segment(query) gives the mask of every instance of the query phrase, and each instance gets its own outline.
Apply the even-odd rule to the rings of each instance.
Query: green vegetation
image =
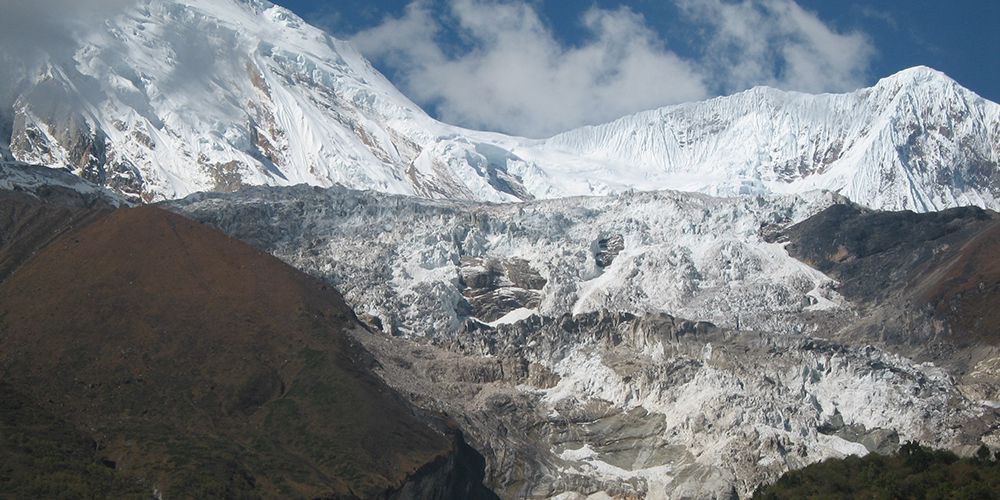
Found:
[[[64,421],[32,405],[28,400],[5,383],[0,382],[0,498],[149,498],[153,488],[115,471],[111,462],[101,463],[96,444],[84,434],[78,431]]]
[[[982,446],[973,458],[961,459],[951,452],[932,450],[911,442],[903,445],[897,455],[887,456],[872,454],[865,457],[850,456],[844,459],[832,459],[787,473],[774,484],[758,491],[754,498],[763,499],[1000,499],[1000,453],[993,455],[988,448]]]

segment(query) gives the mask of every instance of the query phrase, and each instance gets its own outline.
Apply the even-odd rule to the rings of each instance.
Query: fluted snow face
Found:
[[[439,123],[402,95],[349,44],[332,38],[285,9],[261,0],[139,0],[136,6],[92,30],[69,59],[52,58],[24,83],[16,101],[0,111],[0,157],[64,168],[139,200],[175,199],[199,191],[233,191],[247,185],[334,185],[427,197],[497,202],[668,188],[720,195],[803,192],[819,188],[834,190],[872,208],[930,210],[970,204],[1000,209],[1000,112],[996,104],[983,100],[933,69],[913,68],[852,94],[816,96],[758,88],[734,96],[639,113],[608,124],[575,130],[541,141],[468,130]]]
[[[631,187],[645,189],[665,187],[721,195],[733,195],[764,192],[799,193],[813,188],[837,191],[859,203],[878,209],[929,211],[970,204],[997,209],[1000,184],[1000,106],[983,99],[933,69],[917,67],[880,81],[875,87],[841,95],[809,95],[758,87],[737,95],[636,114],[608,124],[566,132],[533,147],[521,156],[540,159],[552,155],[578,162],[570,168],[589,170],[588,183],[596,193]],[[572,192],[582,188],[571,177],[557,188]]]

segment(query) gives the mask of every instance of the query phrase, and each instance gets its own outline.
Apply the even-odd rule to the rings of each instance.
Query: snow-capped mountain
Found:
[[[929,68],[912,68],[852,94],[813,96],[758,87],[737,95],[641,113],[604,125],[571,131],[543,141],[466,130],[437,122],[399,92],[348,43],[333,38],[283,8],[261,0],[142,0],[84,37],[68,60],[53,56],[21,82],[16,99],[0,112],[0,155],[26,162],[65,167],[134,198],[148,201],[181,197],[200,190],[231,191],[246,185],[334,185],[435,198],[501,201],[669,188],[719,194],[801,192],[816,189],[835,190],[869,207],[925,211],[968,204],[1000,209],[1000,108]]]
[[[941,73],[926,67],[915,67],[879,81],[874,87],[840,95],[809,95],[760,87],[732,96],[640,113],[608,124],[566,132],[531,148],[523,155],[545,165],[554,178],[566,179],[565,191],[583,190],[573,172],[588,172],[586,182],[603,190],[668,188],[728,195],[766,192],[799,193],[812,189],[831,189],[861,204],[877,209],[929,211],[964,205],[998,208],[1000,191],[1000,106],[978,96]]]
[[[359,188],[442,197],[511,200],[521,188],[488,165],[467,161],[460,165],[444,165],[426,146],[433,138],[455,132],[435,122],[403,96],[348,45],[307,24],[286,9],[258,0],[149,0],[139,2],[82,40],[70,61],[51,56],[37,72],[21,84],[19,96],[3,114],[9,134],[9,154],[19,161],[71,168],[84,177],[146,201],[179,197],[201,190],[234,190],[245,184],[288,185],[303,183],[326,186],[337,183]]]

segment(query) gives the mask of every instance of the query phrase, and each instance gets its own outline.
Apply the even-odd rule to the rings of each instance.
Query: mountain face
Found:
[[[837,333],[838,338],[877,339],[891,346],[894,351],[950,367],[960,378],[964,392],[973,398],[1000,401],[1000,337],[997,326],[1000,322],[1000,273],[994,257],[1000,246],[1000,216],[971,206],[929,214],[916,214],[908,212],[875,212],[850,204],[832,206],[813,217],[781,232],[778,238],[787,240],[788,253],[839,281],[838,291],[849,301],[866,305],[859,320]]]
[[[24,193],[39,200],[45,200],[48,207],[81,207],[92,208],[98,206],[113,208],[129,206],[129,202],[113,191],[93,184],[62,169],[9,163],[0,163],[0,191]]]
[[[925,212],[966,205],[1000,209],[1000,107],[973,94],[939,72],[919,66],[881,80],[873,87],[842,95],[808,95],[759,87],[733,96],[641,113],[604,125],[567,132],[550,139],[540,147],[539,158],[552,151],[582,158],[596,181],[611,185],[631,182],[643,189],[670,188],[728,196],[760,192],[799,193],[812,189],[833,190],[868,208]],[[571,164],[560,173],[579,166]]]
[[[473,162],[450,165],[427,149],[435,137],[454,131],[433,121],[400,94],[351,47],[306,24],[285,9],[258,0],[139,1],[82,40],[70,59],[52,55],[32,74],[13,86],[21,91],[2,113],[8,155],[23,162],[65,167],[98,184],[106,185],[138,201],[173,198],[204,190],[232,191],[245,184],[343,184],[359,188],[459,198],[509,200],[524,189],[500,167],[493,166],[471,146],[453,155]]]
[[[407,498],[489,495],[479,479],[505,497],[743,498],[786,472],[828,458],[892,451],[908,439],[959,452],[1000,445],[1000,345],[997,341],[997,215],[962,204],[1000,210],[1000,108],[929,68],[909,69],[852,94],[816,96],[759,88],[728,97],[654,110],[540,140],[461,129],[435,121],[403,96],[354,49],[264,0],[141,0],[89,32],[68,56],[51,54],[28,73],[9,76],[15,96],[0,106],[0,460],[29,466],[0,473],[29,496],[55,495],[31,478],[73,476],[78,496],[147,494]]]
[[[290,188],[249,188],[233,194],[199,194],[166,205],[267,251],[344,291],[345,300],[371,328],[385,333],[362,340],[380,361],[379,374],[419,406],[455,414],[473,444],[487,459],[488,482],[502,497],[596,495],[654,498],[743,498],[788,470],[833,457],[891,451],[908,439],[965,452],[985,443],[1000,444],[996,430],[1000,349],[978,331],[996,329],[991,307],[975,308],[997,298],[991,279],[982,278],[960,258],[995,217],[981,210],[965,209],[924,215],[872,213],[830,193],[719,198],[684,192],[632,192],[606,197],[572,198],[500,205],[423,199],[369,192],[299,186]],[[907,285],[954,275],[962,279],[947,286],[943,301],[924,302]],[[928,313],[928,303],[947,311],[950,304],[967,304],[958,315]]]
[[[432,417],[421,417],[372,372],[373,359],[351,336],[363,331],[336,291],[265,254],[183,217],[152,207],[121,209],[66,200],[68,196],[4,191],[0,193],[1,234],[0,261],[0,456],[3,460],[0,489],[15,496],[146,497],[475,498],[492,496],[481,487],[482,459]]]
[[[509,201],[669,188],[722,195],[802,192],[817,189],[833,190],[871,208],[928,211],[969,204],[999,209],[1000,108],[929,68],[912,68],[852,94],[814,96],[757,88],[737,95],[636,114],[608,124],[571,131],[543,141],[466,130],[436,122],[403,96],[347,43],[332,38],[284,9],[262,0],[142,0],[82,39],[71,58],[52,55],[30,74],[18,80],[16,97],[0,109],[0,154],[24,162],[63,167],[138,201],[180,198],[197,191],[232,191],[246,185],[336,185],[434,198]]]

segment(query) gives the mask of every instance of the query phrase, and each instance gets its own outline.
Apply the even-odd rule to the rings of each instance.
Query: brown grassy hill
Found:
[[[859,316],[846,327],[825,332],[841,341],[882,344],[901,354],[923,361],[932,361],[958,378],[960,390],[969,398],[980,400],[1000,400],[1000,215],[973,207],[966,207],[925,214],[909,212],[877,212],[848,204],[833,206],[809,219],[784,231],[780,237],[789,239],[788,251],[791,255],[819,269],[839,281],[839,291],[858,308]]]
[[[960,330],[968,333],[973,341],[1000,345],[1000,218],[983,224],[979,230],[965,242],[959,242],[947,259],[932,272],[924,275],[914,288],[922,299],[933,306],[937,314],[951,317],[954,325]]]
[[[53,187],[44,190],[39,194],[32,194],[0,190],[0,281],[4,280],[16,267],[39,249],[66,231],[102,215],[112,208],[98,201],[90,200],[70,190]]]
[[[840,291],[850,300],[871,306],[911,306],[923,314],[948,323],[945,341],[958,345],[1000,345],[1000,215],[973,207],[966,207],[925,214],[909,212],[875,212],[853,205],[834,205],[823,212],[785,231],[785,235],[791,242],[787,247],[790,254],[841,281]]]
[[[59,431],[72,436],[67,442],[92,439],[91,458],[152,493],[154,487],[168,497],[377,497],[389,494],[413,478],[448,474],[455,461],[455,443],[425,424],[369,370],[371,358],[344,333],[357,323],[337,292],[261,252],[199,224],[153,207],[74,213],[76,228],[62,230],[65,218],[35,207],[32,234],[59,233],[47,246],[25,237],[31,253],[10,244],[0,255],[19,256],[17,268],[0,286],[0,404],[0,414],[9,433],[0,436],[9,470],[0,467],[0,491],[37,492],[21,481],[25,457],[34,456],[9,439],[11,428],[26,435],[21,441],[34,442],[57,463],[82,453],[78,445],[59,451]],[[51,416],[21,425],[27,414]],[[86,490],[101,497],[109,492]]]

